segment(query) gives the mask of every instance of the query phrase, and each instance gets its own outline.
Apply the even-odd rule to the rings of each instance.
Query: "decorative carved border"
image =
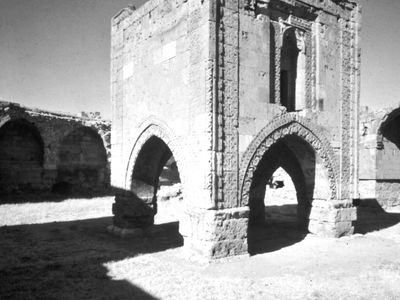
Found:
[[[311,122],[295,113],[290,113],[278,117],[271,122],[261,130],[249,145],[242,157],[240,167],[240,181],[241,185],[239,206],[243,206],[248,205],[250,188],[252,182],[253,176],[258,164],[268,149],[276,142],[286,136],[292,135],[296,135],[300,137],[310,144],[322,160],[324,166],[327,170],[330,184],[331,194],[331,200],[337,199],[337,191],[339,175],[338,169],[333,150],[329,142],[324,136],[317,126],[312,124]]]
[[[280,81],[281,61],[281,56],[282,40],[283,34],[279,31],[281,31],[281,28],[280,23],[272,21],[273,22],[271,22],[274,28],[275,49],[275,53],[274,57],[275,59],[274,64],[275,68],[274,73],[275,71],[274,78],[274,94],[275,96],[274,103],[281,105],[280,85]]]
[[[160,121],[155,121],[154,118],[150,118],[150,119],[142,123],[140,127],[139,134],[133,146],[128,162],[125,175],[125,187],[128,191],[130,189],[132,181],[132,176],[135,164],[141,149],[148,140],[152,137],[157,137],[161,139],[170,149],[174,157],[177,164],[180,175],[181,182],[183,191],[184,191],[185,174],[184,169],[184,161],[182,152],[177,140],[170,129],[164,124]]]
[[[348,11],[353,9],[357,5],[357,1],[347,0],[300,0],[302,1],[296,0],[280,0],[281,3],[285,3],[291,6],[296,6],[296,2],[300,2],[304,5],[309,5],[310,9],[317,10],[323,10],[333,15],[340,16],[346,15],[348,18]],[[267,7],[272,4],[272,0],[246,0],[244,7],[246,10],[255,11],[257,10],[257,8]]]
[[[315,78],[315,68],[313,68],[313,60],[315,59],[312,54],[315,50],[314,48],[312,31],[313,29],[311,22],[289,14],[288,20],[284,20],[280,18],[278,22],[272,20],[271,22],[274,27],[275,37],[274,35],[275,45],[275,57],[274,67],[275,65],[274,84],[275,88],[274,93],[275,96],[274,103],[281,105],[280,84],[281,60],[281,52],[283,44],[283,38],[286,31],[292,28],[304,32],[304,42],[305,46],[303,50],[306,54],[306,63],[305,86],[305,108],[310,108],[312,105],[312,100],[314,97],[313,87],[315,83],[314,76]]]

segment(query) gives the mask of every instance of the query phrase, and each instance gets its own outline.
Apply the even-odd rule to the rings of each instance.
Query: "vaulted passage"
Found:
[[[58,173],[56,182],[52,191],[61,193],[78,192],[78,193],[97,192],[101,191],[108,187],[109,180],[109,176],[107,168],[107,154],[101,137],[94,131],[87,127],[82,127],[73,131],[65,137],[62,141],[59,154],[57,168]]]
[[[175,222],[179,220],[181,201],[181,188],[179,172],[176,162],[169,147],[160,138],[153,136],[145,143],[140,151],[135,164],[132,176],[132,182],[131,189],[136,195],[140,199],[150,206],[153,210],[155,214],[155,223],[159,223]]]
[[[255,171],[250,191],[249,205],[250,207],[249,232],[248,236],[249,252],[253,254],[276,250],[302,240],[307,233],[309,217],[314,190],[316,171],[316,159],[315,152],[309,144],[298,136],[290,135],[279,140],[264,154]]]
[[[19,191],[28,191],[42,189],[42,184],[41,176],[43,164],[43,142],[39,132],[34,125],[22,119],[7,122],[0,130],[0,193],[11,193]]]

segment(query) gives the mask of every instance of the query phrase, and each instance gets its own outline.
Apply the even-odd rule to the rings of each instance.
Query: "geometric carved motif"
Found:
[[[263,156],[274,143],[288,135],[296,135],[300,137],[310,144],[316,153],[321,159],[328,173],[330,188],[330,200],[337,199],[337,191],[339,175],[337,163],[332,149],[330,143],[320,130],[308,120],[293,113],[287,113],[276,118],[261,130],[257,136],[253,140],[248,147],[242,157],[240,167],[240,177],[241,189],[239,206],[245,206],[249,204],[249,194],[253,176],[258,164]]]
[[[304,45],[303,50],[306,55],[305,80],[304,84],[305,86],[305,96],[306,100],[305,107],[311,108],[313,104],[315,96],[315,91],[312,90],[315,83],[315,66],[313,66],[313,61],[314,57],[311,55],[314,48],[311,30],[312,30],[311,22],[291,15],[285,20],[279,17],[279,22],[271,21],[271,23],[274,28],[274,45],[275,43],[273,66],[274,89],[272,93],[274,98],[273,99],[273,103],[281,104],[280,86],[281,62],[281,53],[283,45],[283,40],[285,32],[290,29],[295,28],[297,32],[301,33]]]

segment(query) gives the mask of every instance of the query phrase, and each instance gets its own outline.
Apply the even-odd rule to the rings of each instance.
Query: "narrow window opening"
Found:
[[[304,32],[291,28],[286,31],[283,38],[283,42],[281,52],[281,62],[280,85],[281,104],[286,107],[287,112],[291,112],[300,110],[304,108],[305,100],[305,63],[306,59],[305,54]]]

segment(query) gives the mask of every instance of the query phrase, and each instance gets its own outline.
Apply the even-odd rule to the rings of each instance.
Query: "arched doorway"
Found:
[[[0,193],[12,193],[20,191],[28,191],[42,189],[42,182],[41,175],[43,166],[44,148],[41,136],[37,128],[31,123],[23,119],[19,119],[9,121],[0,128]]]
[[[156,224],[165,224],[179,221],[179,216],[181,212],[182,194],[182,189],[178,166],[170,149],[166,143],[160,138],[156,136],[151,136],[143,145],[139,152],[133,169],[130,189],[138,198],[149,206],[154,212]]]
[[[250,209],[249,228],[249,253],[255,253],[262,252],[268,249],[276,249],[299,240],[303,238],[307,233],[307,229],[315,182],[316,164],[315,152],[309,144],[301,138],[295,135],[287,135],[277,141],[266,151],[258,164],[254,173],[250,190],[249,205]],[[273,176],[280,170],[284,171],[277,175],[289,175],[286,179],[286,185],[293,183],[295,189],[285,196],[285,182],[280,178],[274,180]],[[293,203],[285,204],[285,197],[295,198],[297,201]],[[277,187],[276,192],[266,194],[266,192],[271,185]],[[273,199],[269,198],[265,196],[277,197]]]
[[[310,231],[319,234],[320,226],[326,222],[330,222],[324,217],[330,214],[324,210],[329,207],[329,201],[336,198],[336,174],[332,162],[332,153],[329,148],[329,143],[315,134],[317,130],[306,121],[302,124],[297,119],[303,119],[295,115],[289,115],[275,121],[266,126],[256,137],[243,155],[241,166],[243,170],[242,175],[241,206],[248,205],[250,209],[248,239],[248,245],[250,254],[265,252],[276,250],[299,241]],[[282,203],[286,196],[283,192],[267,193],[270,185],[284,188],[285,182],[272,178],[280,171],[293,186],[290,197],[296,201],[288,204]],[[273,200],[267,197],[281,197]],[[318,207],[314,207],[315,201]],[[321,234],[325,234],[322,229]]]
[[[92,129],[87,127],[82,127],[72,131],[62,140],[59,151],[57,167],[57,177],[56,182],[53,187],[53,192],[64,193],[86,193],[101,192],[108,188],[109,182],[109,176],[106,150],[99,134]]]

